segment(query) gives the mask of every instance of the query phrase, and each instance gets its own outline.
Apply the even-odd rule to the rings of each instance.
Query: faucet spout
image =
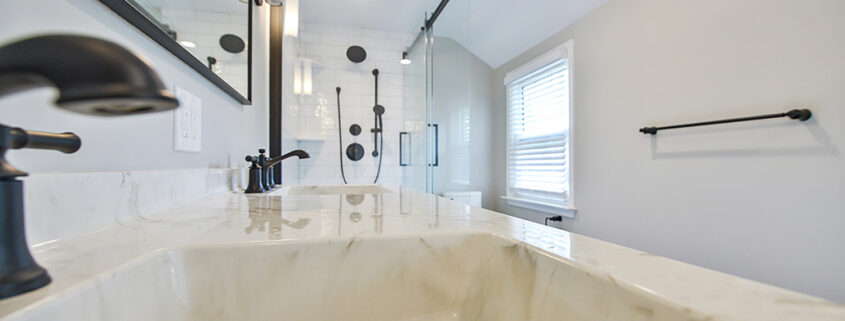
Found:
[[[247,193],[261,193],[275,188],[276,184],[274,180],[273,167],[285,159],[295,156],[300,159],[310,158],[309,154],[302,150],[295,150],[277,157],[271,158],[265,156],[266,149],[259,149],[259,156],[247,156],[246,161],[251,163],[248,188],[244,191]]]
[[[0,47],[0,96],[41,86],[52,86],[58,88],[59,94],[56,104],[61,108],[89,115],[108,116],[125,115],[170,110],[178,107],[178,102],[165,86],[146,60],[119,45],[103,40],[86,36],[68,35],[44,35],[15,42]]]
[[[268,168],[274,166],[283,160],[291,157],[295,156],[300,159],[305,159],[310,158],[310,155],[306,152],[302,150],[295,150],[280,156],[272,158],[267,159],[265,164],[261,167]]]

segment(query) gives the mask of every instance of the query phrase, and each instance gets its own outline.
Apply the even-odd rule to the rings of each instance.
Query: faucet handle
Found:
[[[260,149],[258,150],[260,154],[264,154],[266,151],[266,150],[262,148],[263,149]]]
[[[251,162],[253,165],[257,165],[258,161],[258,158],[254,156],[249,155],[245,157],[245,159],[247,162]]]

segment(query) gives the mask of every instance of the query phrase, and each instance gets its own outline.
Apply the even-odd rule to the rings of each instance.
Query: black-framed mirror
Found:
[[[216,0],[206,1],[184,0],[98,0],[105,5],[229,95],[242,104],[247,105],[251,104],[252,94],[252,1],[244,0]]]

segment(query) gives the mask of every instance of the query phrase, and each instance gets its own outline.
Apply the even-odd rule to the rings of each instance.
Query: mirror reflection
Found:
[[[186,0],[129,0],[128,2],[200,61],[207,65],[213,72],[222,78],[242,95],[248,98],[249,74],[249,15],[249,4],[247,0],[206,0],[202,1]]]

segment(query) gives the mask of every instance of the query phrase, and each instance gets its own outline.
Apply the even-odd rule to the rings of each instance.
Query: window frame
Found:
[[[577,210],[575,206],[574,175],[574,161],[572,154],[574,143],[573,111],[574,103],[574,88],[575,84],[574,75],[574,40],[570,39],[564,43],[520,66],[515,68],[506,74],[504,78],[505,91],[507,96],[509,84],[520,78],[561,59],[566,59],[569,75],[569,102],[568,106],[569,126],[566,148],[568,177],[568,196],[567,203],[563,205],[541,202],[527,198],[515,197],[512,190],[510,166],[511,134],[511,114],[510,97],[506,98],[505,106],[506,118],[506,164],[505,168],[506,182],[506,195],[502,197],[508,205],[546,213],[560,215],[569,218],[573,218]]]

